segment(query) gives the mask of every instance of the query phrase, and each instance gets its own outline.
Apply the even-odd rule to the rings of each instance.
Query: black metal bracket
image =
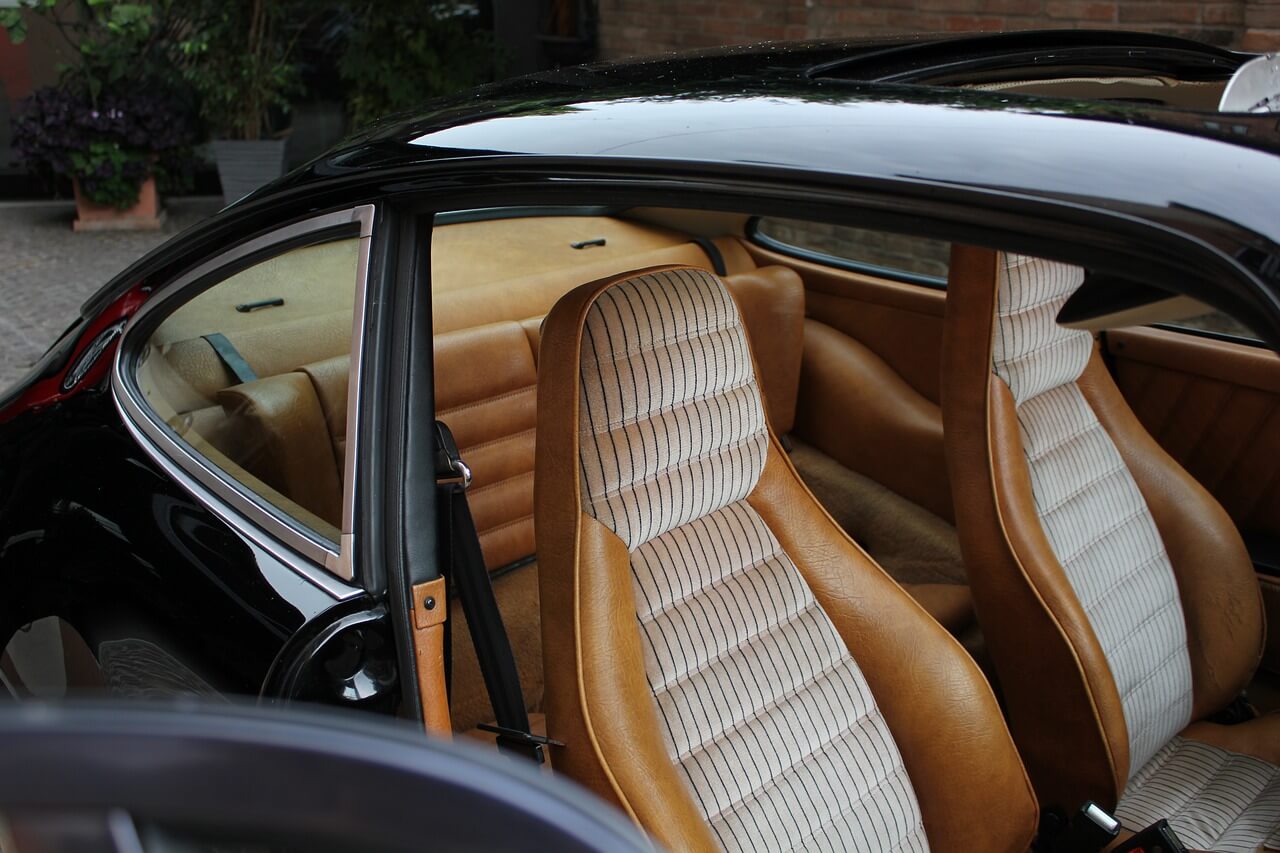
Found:
[[[482,723],[477,728],[497,735],[497,744],[500,749],[528,759],[539,765],[545,763],[546,759],[545,747],[550,746],[563,747],[563,743],[550,738],[508,728],[494,724]]]

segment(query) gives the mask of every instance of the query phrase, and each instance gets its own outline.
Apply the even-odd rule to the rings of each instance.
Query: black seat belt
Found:
[[[723,255],[713,241],[705,237],[694,237],[692,241],[698,245],[707,256],[712,265],[714,272],[718,275],[724,277],[727,273],[727,269]]]
[[[496,725],[481,724],[479,728],[496,734],[499,750],[527,758],[539,764],[545,761],[545,746],[556,742],[532,734],[514,656],[495,597],[489,573],[485,565],[476,528],[465,497],[472,473],[461,459],[449,427],[436,420],[436,471],[440,527],[448,553],[443,565],[466,615],[479,666],[495,715]]]
[[[221,362],[240,384],[255,381],[258,377],[256,373],[227,337],[221,333],[212,333],[203,336],[213,349]]]

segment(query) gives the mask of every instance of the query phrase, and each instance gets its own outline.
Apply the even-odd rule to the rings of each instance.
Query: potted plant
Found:
[[[71,178],[77,203],[76,228],[159,228],[161,223],[156,178],[173,186],[190,180],[191,146],[195,138],[193,120],[165,75],[176,32],[186,25],[174,10],[175,0],[141,3],[122,0],[29,0],[20,8],[0,9],[0,21],[15,44],[26,38],[25,14],[46,17],[72,49],[75,61],[61,68],[59,84],[39,90],[21,104],[13,121],[13,145],[29,168]]]
[[[72,180],[77,207],[76,229],[159,229],[161,221],[157,181],[179,183],[188,180],[194,131],[180,104],[156,92],[102,93],[96,100],[72,84],[40,89],[22,104],[13,122],[13,144],[21,159],[32,168],[43,168]]]
[[[298,0],[188,0],[191,27],[180,43],[184,77],[200,97],[201,113],[213,136],[213,148],[225,199],[232,202],[283,174],[286,134],[277,127],[279,117],[289,110],[289,96],[298,90],[299,70],[295,57],[297,41],[314,11],[312,5]]]

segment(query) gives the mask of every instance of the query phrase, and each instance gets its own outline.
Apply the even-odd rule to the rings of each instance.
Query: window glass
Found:
[[[259,496],[329,540],[337,542],[341,520],[348,386],[354,301],[358,272],[359,239],[354,237],[290,250],[231,274],[174,310],[153,332],[138,364],[138,385],[154,411],[200,455]]]
[[[763,217],[756,221],[756,234],[783,251],[789,248],[820,254],[866,270],[871,273],[884,275],[905,274],[910,277],[924,277],[938,284],[945,284],[949,264],[950,244],[945,241],[846,226],[797,220]]]
[[[1251,340],[1260,340],[1256,334],[1246,326],[1223,312],[1212,312],[1197,316],[1164,323],[1165,326],[1208,332]]]

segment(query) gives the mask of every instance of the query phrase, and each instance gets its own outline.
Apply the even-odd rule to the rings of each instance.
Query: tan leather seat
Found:
[[[494,589],[516,657],[528,707],[533,712],[542,707],[543,682],[536,573],[533,512],[537,366],[542,316],[519,321],[504,321],[434,335],[437,416],[448,425],[475,478],[467,494],[488,569],[494,573]],[[770,365],[767,385],[771,415],[788,428],[794,416],[803,330],[803,286],[798,276],[786,267],[773,266],[727,277],[736,297],[742,301]],[[456,729],[466,730],[493,717],[468,635],[465,617],[456,608],[451,629],[454,642],[452,713]]]
[[[1262,651],[1264,630],[1258,585],[1242,540],[1221,507],[1152,440],[1129,410],[1102,362],[1091,334],[1058,327],[1055,316],[1083,279],[1083,269],[959,245],[953,249],[945,331],[943,405],[946,446],[961,539],[981,625],[999,673],[1011,725],[1044,807],[1076,808],[1087,798],[1113,808],[1131,829],[1167,816],[1190,848],[1253,851],[1263,839],[1280,842],[1279,718],[1274,716],[1231,727],[1202,721],[1233,701],[1250,681]]]
[[[767,424],[741,319],[723,283],[702,269],[662,267],[584,285],[561,299],[544,324],[540,363],[536,506],[544,653],[548,662],[545,704],[550,735],[566,745],[554,750],[553,765],[617,805],[672,850],[785,849],[795,845],[857,850],[921,849],[1026,850],[1035,828],[1035,802],[990,689],[961,647],[838,528],[806,491]]]

